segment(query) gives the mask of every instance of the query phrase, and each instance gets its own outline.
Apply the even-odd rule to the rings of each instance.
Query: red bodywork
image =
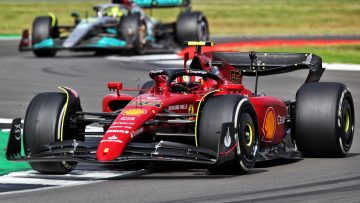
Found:
[[[119,92],[105,96],[103,100],[103,112],[111,112],[122,108],[121,112],[114,121],[108,128],[98,147],[96,154],[98,161],[111,161],[120,156],[129,142],[138,135],[145,132],[156,131],[158,127],[147,127],[144,123],[155,118],[158,114],[166,111],[170,111],[174,113],[188,113],[197,114],[199,104],[208,94],[214,92],[213,95],[232,94],[238,94],[246,96],[255,108],[258,120],[260,136],[260,146],[265,147],[271,145],[279,144],[284,138],[285,134],[285,119],[288,112],[286,105],[283,101],[274,97],[266,96],[260,96],[254,97],[253,92],[243,86],[241,73],[231,65],[225,63],[220,70],[216,74],[222,79],[217,81],[210,79],[206,80],[200,79],[201,85],[187,93],[177,93],[171,92],[171,85],[177,81],[184,79],[178,77],[174,82],[169,85],[163,76],[159,76],[153,77],[155,84],[147,93],[134,97],[118,91],[122,90],[122,83],[109,83],[109,89],[115,89]],[[215,70],[211,69],[212,53],[203,54],[196,52],[191,67],[199,70],[211,72]],[[194,80],[194,76],[187,76]]]

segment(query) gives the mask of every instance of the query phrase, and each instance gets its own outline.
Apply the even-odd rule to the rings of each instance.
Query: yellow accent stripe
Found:
[[[56,23],[56,18],[55,14],[51,13],[49,13],[47,14],[51,17],[52,21],[52,22],[51,26],[54,27],[55,27]]]
[[[65,111],[63,115],[62,114],[61,122],[61,126],[60,137],[60,141],[63,141],[63,133],[64,121],[66,113],[69,100],[69,94],[67,90],[63,87],[57,87],[61,90],[64,91],[67,97],[65,105]]]
[[[215,44],[214,42],[206,41],[186,41],[185,44],[185,46],[214,46]]]
[[[201,99],[198,105],[196,116],[195,127],[195,145],[198,147],[197,134],[198,132],[197,133],[198,129],[197,131],[198,127],[197,129],[198,123],[198,116],[200,109],[202,101],[210,94],[214,93],[219,91],[220,90],[216,90],[212,91],[204,95]]]

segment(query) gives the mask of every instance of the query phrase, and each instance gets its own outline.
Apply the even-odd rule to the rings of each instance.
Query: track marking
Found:
[[[150,172],[146,170],[130,171],[97,171],[77,170],[73,170],[70,174],[62,175],[44,175],[33,171],[19,172],[14,172],[4,176],[0,176],[0,184],[12,184],[31,185],[35,186],[38,185],[38,188],[32,189],[24,189],[18,188],[14,191],[1,192],[0,196],[5,195],[11,194],[32,192],[66,187],[97,183],[106,181],[110,179],[118,179],[143,175]]]
[[[176,54],[166,54],[162,55],[160,54],[154,54],[156,55],[151,55],[133,56],[110,56],[106,57],[107,59],[112,60],[127,61],[131,62],[142,61],[150,61],[163,60],[167,60],[182,59]]]
[[[349,64],[335,63],[333,64],[323,63],[323,68],[324,66],[326,70],[344,71],[360,71],[360,64]]]

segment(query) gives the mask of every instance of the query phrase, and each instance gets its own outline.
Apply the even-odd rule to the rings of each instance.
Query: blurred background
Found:
[[[323,38],[359,38],[360,34],[360,0],[319,0],[315,1],[301,0],[253,0],[249,1],[241,0],[192,0],[192,6],[193,10],[200,10],[207,16],[210,26],[211,37],[233,36],[247,38],[267,38],[271,37],[280,38],[312,38],[316,37]],[[0,17],[0,36],[5,37],[14,37],[19,36],[22,30],[26,28],[31,29],[31,23],[36,16],[45,15],[50,12],[54,13],[58,18],[60,24],[65,25],[69,25],[73,24],[73,18],[69,15],[73,11],[78,11],[83,18],[86,14],[92,17],[95,13],[92,8],[95,4],[108,3],[111,1],[96,0],[0,0],[0,6],[1,10]],[[325,62],[360,63],[360,47],[358,42],[354,44],[338,45],[295,46],[290,47],[286,46],[281,46],[266,48],[253,46],[249,47],[243,46],[236,49],[243,51],[253,50],[270,51],[314,52],[322,56]],[[151,15],[163,21],[175,21],[179,8],[172,9],[154,9],[146,11]]]

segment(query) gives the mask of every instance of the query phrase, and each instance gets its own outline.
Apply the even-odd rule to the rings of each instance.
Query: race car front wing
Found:
[[[39,162],[60,161],[70,161],[85,162],[97,164],[111,164],[120,165],[124,168],[130,167],[139,168],[148,168],[152,166],[167,165],[174,165],[187,166],[193,168],[204,168],[227,160],[236,153],[235,146],[239,143],[235,140],[233,123],[224,123],[222,132],[220,138],[217,152],[207,149],[186,144],[166,141],[162,141],[150,143],[130,143],[122,154],[114,160],[109,162],[101,162],[96,159],[96,153],[98,141],[89,141],[67,140],[46,145],[40,147],[39,152],[35,154],[29,153],[25,156],[21,154],[21,119],[14,119],[10,133],[8,144],[6,151],[6,159],[13,161]],[[224,144],[225,136],[230,136],[231,144]]]

